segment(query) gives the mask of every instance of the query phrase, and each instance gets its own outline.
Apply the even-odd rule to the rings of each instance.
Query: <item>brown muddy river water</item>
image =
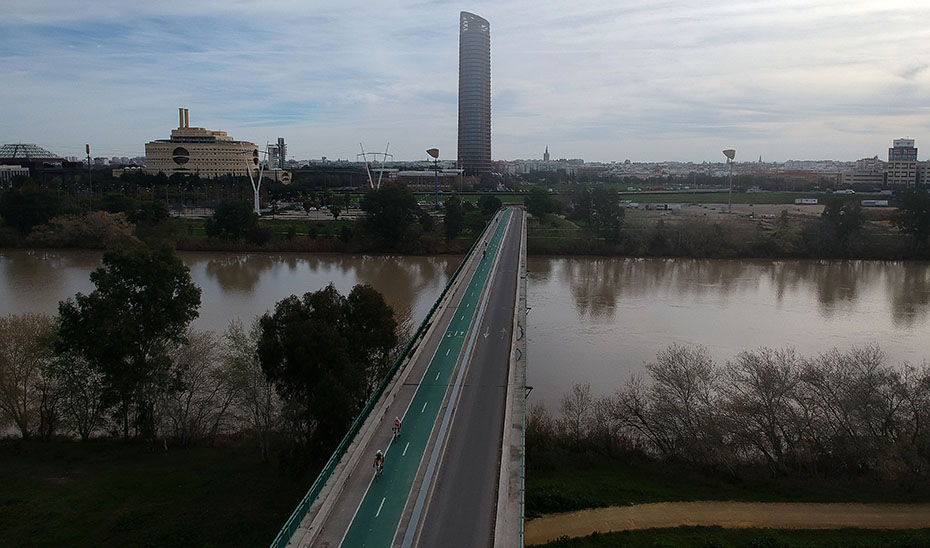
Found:
[[[611,393],[670,343],[703,344],[721,364],[743,349],[792,346],[803,356],[869,343],[879,344],[891,363],[919,363],[930,357],[930,264],[856,261],[778,261],[529,257],[528,263],[528,383],[534,387],[530,401],[542,401],[554,407],[573,382],[589,382],[596,393]],[[345,295],[356,283],[369,283],[383,293],[394,307],[410,307],[417,324],[424,317],[462,258],[449,256],[423,257],[237,253],[178,253],[181,257],[190,268],[193,280],[202,290],[202,307],[195,328],[222,331],[233,317],[246,322],[270,309],[283,297],[319,289],[331,282]],[[30,312],[56,313],[58,301],[93,290],[88,274],[99,265],[100,251],[0,250],[0,315]]]

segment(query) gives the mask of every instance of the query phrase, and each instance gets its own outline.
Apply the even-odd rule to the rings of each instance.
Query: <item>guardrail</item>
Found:
[[[488,222],[483,232],[475,241],[418,328],[366,403],[364,407],[305,495],[271,544],[271,548],[285,548],[307,514],[311,506],[351,444],[378,401],[415,344],[421,338],[430,322],[434,313],[454,283],[478,244],[486,237],[490,222]]]

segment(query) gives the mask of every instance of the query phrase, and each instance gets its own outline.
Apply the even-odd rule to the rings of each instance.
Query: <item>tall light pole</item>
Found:
[[[435,205],[438,209],[439,204],[438,199],[438,166],[439,148],[431,148],[426,151],[434,160],[434,176],[435,198]]]
[[[729,180],[728,203],[728,213],[732,212],[732,206],[731,202],[732,194],[732,164],[735,157],[736,151],[733,149],[727,149],[723,150],[723,154],[727,157],[727,161],[729,169]]]
[[[85,145],[87,157],[88,170],[89,180],[89,194],[91,201],[93,197],[92,175],[92,171],[90,149],[90,144]]]

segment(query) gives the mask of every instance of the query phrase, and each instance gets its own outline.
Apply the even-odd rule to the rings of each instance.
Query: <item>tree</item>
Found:
[[[734,361],[727,364],[724,375],[723,394],[725,402],[723,406],[730,422],[728,429],[735,438],[761,454],[773,476],[786,473],[790,458],[795,457],[801,436],[805,435],[803,421],[799,419],[798,407],[796,403],[800,378],[799,359],[792,349],[778,350],[763,348],[754,352],[744,351],[739,353]]]
[[[12,315],[0,318],[0,412],[8,416],[19,430],[24,439],[29,438],[39,417],[42,400],[42,370],[50,359],[51,354],[43,341],[53,330],[53,323],[51,317],[35,314],[29,314],[21,316]]]
[[[175,389],[163,391],[162,411],[170,426],[174,439],[182,446],[188,446],[194,441],[208,436],[213,440],[219,432],[236,397],[236,388],[222,368],[221,344],[215,332],[190,330],[182,343],[171,348],[169,354],[172,363],[170,374]]]
[[[236,241],[240,239],[257,226],[258,222],[258,215],[253,211],[253,207],[248,202],[235,200],[224,200],[218,206],[212,216],[205,221],[204,229],[208,236],[215,237]]]
[[[405,185],[391,183],[383,185],[377,190],[369,190],[365,195],[360,207],[365,213],[364,226],[369,233],[391,245],[399,244],[410,226],[419,220],[421,211],[414,195]]]
[[[464,213],[461,200],[456,196],[452,196],[445,201],[443,205],[445,210],[444,221],[446,235],[448,239],[454,239],[460,234],[464,224]]]
[[[371,286],[356,285],[346,298],[331,285],[318,291],[304,294],[302,298],[291,296],[277,303],[274,314],[266,314],[260,319],[261,335],[258,344],[258,355],[265,374],[272,380],[283,399],[296,409],[302,436],[311,450],[326,452],[340,439],[359,412],[388,365],[391,351],[397,343],[392,309]]]
[[[502,207],[502,202],[495,196],[488,194],[486,195],[482,195],[478,200],[478,206],[485,217],[490,217]]]
[[[68,352],[57,356],[51,362],[47,371],[47,376],[55,380],[58,387],[60,399],[60,408],[65,424],[69,430],[79,435],[82,441],[87,441],[90,437],[102,424],[106,407],[106,378],[101,370],[78,354]]]
[[[103,266],[90,275],[96,289],[89,295],[80,294],[59,304],[60,327],[57,350],[59,354],[71,352],[82,357],[102,372],[106,380],[108,401],[118,406],[117,412],[122,424],[124,438],[129,439],[129,415],[135,406],[142,429],[155,427],[150,413],[154,400],[153,393],[168,383],[167,375],[170,364],[167,353],[168,345],[182,343],[187,325],[197,316],[200,303],[200,289],[192,283],[188,269],[169,247],[156,250],[138,249],[107,252],[103,258]]]
[[[821,217],[823,222],[833,231],[842,246],[846,246],[849,242],[850,238],[861,226],[864,220],[861,210],[857,202],[851,201],[846,201],[834,196],[826,198],[824,210]]]
[[[56,196],[53,192],[34,185],[29,185],[16,189],[9,190],[0,195],[0,215],[5,225],[12,227],[22,235],[28,234],[34,226],[43,224],[58,213]]]
[[[912,237],[916,248],[924,250],[927,246],[927,241],[930,234],[930,194],[921,189],[908,189],[901,195],[897,210],[894,215],[893,220],[894,225],[902,232]]]
[[[258,342],[261,336],[261,326],[257,318],[247,333],[238,319],[230,323],[225,334],[224,364],[222,374],[227,383],[235,388],[237,410],[254,432],[257,437],[262,460],[268,462],[270,455],[272,434],[281,423],[282,403],[272,382],[266,376],[259,361],[257,351]]]
[[[574,189],[571,196],[572,204],[571,217],[576,220],[590,223],[592,211],[592,193],[589,187],[582,186]]]
[[[616,191],[597,185],[591,193],[591,201],[592,207],[590,215],[590,221],[597,234],[609,242],[617,242],[620,238],[620,233],[625,213],[619,201],[619,196]]]
[[[332,200],[328,207],[328,210],[333,217],[334,220],[337,220],[342,211],[342,207],[336,200]]]
[[[545,189],[538,187],[533,187],[525,198],[525,204],[528,213],[536,217],[540,217],[554,210],[554,206],[553,201],[549,194]]]

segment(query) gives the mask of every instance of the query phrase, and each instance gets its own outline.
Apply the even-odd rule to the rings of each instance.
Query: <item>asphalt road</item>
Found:
[[[351,503],[353,487],[345,492],[348,496],[329,522],[326,532],[314,543],[321,546],[372,547],[390,547],[396,538],[404,537],[398,530],[404,511],[417,494],[411,493],[415,480],[427,461],[424,456],[432,454],[430,437],[439,421],[443,401],[455,381],[455,366],[459,356],[467,346],[470,327],[480,308],[481,298],[510,217],[521,214],[517,209],[503,215],[503,221],[489,241],[487,256],[481,260],[470,281],[424,373],[415,379],[409,379],[403,389],[413,393],[402,415],[403,426],[401,438],[391,442],[379,437],[363,450],[372,457],[377,446],[385,449],[385,470],[382,476],[374,477],[371,468],[371,459],[363,458],[353,476],[352,484],[364,479],[368,484],[359,486],[365,495],[358,503]],[[479,335],[471,361],[477,360],[486,339]],[[515,273],[518,252],[510,248],[512,269]],[[499,305],[489,305],[485,312],[493,316]],[[493,511],[495,491],[491,491],[488,503]],[[349,523],[346,529],[335,523],[344,519]],[[502,422],[503,404],[501,399],[498,422]],[[388,415],[383,421],[388,425],[394,417]],[[497,449],[499,453],[500,425],[498,427]],[[514,298],[515,287],[511,287],[510,301]],[[511,307],[508,328],[513,316]],[[400,408],[390,412],[401,414]],[[463,420],[456,419],[456,423],[463,424]],[[448,467],[444,462],[441,471]]]
[[[493,546],[502,436],[517,280],[522,222],[522,210],[514,210],[500,253],[500,259],[490,290],[490,301],[479,330],[479,335],[455,412],[449,437],[429,501],[418,544],[425,547],[471,548]]]

